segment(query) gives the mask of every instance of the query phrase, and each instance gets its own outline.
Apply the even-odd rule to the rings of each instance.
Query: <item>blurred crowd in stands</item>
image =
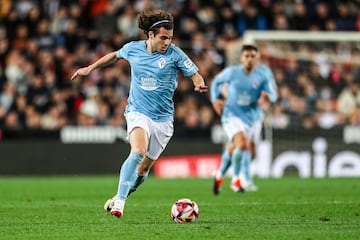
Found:
[[[280,0],[130,0],[0,0],[0,129],[22,130],[31,129],[57,130],[67,125],[101,125],[124,126],[124,112],[129,87],[130,71],[126,61],[120,60],[116,64],[93,72],[89,77],[71,82],[70,77],[77,68],[89,64],[108,52],[119,49],[129,41],[144,38],[137,26],[137,13],[142,10],[155,7],[164,9],[172,13],[175,18],[174,43],[184,49],[199,67],[209,87],[215,74],[228,64],[227,47],[241,38],[246,30],[296,30],[319,31],[360,31],[360,1]],[[272,67],[279,90],[279,101],[270,109],[271,113],[265,123],[275,128],[302,127],[308,128],[319,127],[328,129],[346,124],[360,125],[360,70],[359,61],[355,64],[323,64],[319,61],[302,61],[294,57],[278,58],[267,51],[268,45],[261,46],[263,61]],[[209,128],[219,121],[213,110],[207,94],[202,95],[194,94],[191,81],[180,76],[177,90],[174,99],[176,107],[175,122],[176,131],[195,128]],[[360,45],[348,51],[338,53],[359,57]]]

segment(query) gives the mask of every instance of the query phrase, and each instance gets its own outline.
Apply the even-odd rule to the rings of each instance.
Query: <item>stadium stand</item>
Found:
[[[76,68],[85,65],[110,51],[118,49],[125,43],[134,39],[142,38],[142,33],[137,30],[136,14],[141,10],[152,7],[164,8],[174,14],[176,22],[174,43],[181,46],[196,63],[209,86],[214,76],[225,66],[231,63],[228,46],[241,40],[247,30],[266,30],[341,31],[356,32],[360,31],[360,1],[282,0],[260,0],[256,1],[244,0],[183,1],[131,0],[100,0],[96,1],[84,0],[46,1],[27,0],[9,1],[3,0],[0,15],[0,129],[21,130],[57,130],[70,125],[84,126],[103,125],[124,126],[123,113],[129,86],[129,70],[127,62],[119,61],[116,66],[93,72],[89,77],[79,81],[70,82],[69,78]],[[263,52],[263,60],[272,67],[278,84],[280,97],[272,112],[273,118],[278,119],[272,127],[279,128],[310,128],[316,126],[327,128],[347,124],[360,125],[360,66],[355,64],[334,64],[323,66],[315,62],[302,61],[299,57],[274,58],[269,52]],[[191,82],[181,77],[174,99],[176,106],[175,125],[179,131],[190,129],[209,128],[219,121],[213,111],[207,95],[198,96],[193,94]],[[337,54],[350,59],[360,58],[360,45],[349,48],[344,44]],[[293,54],[300,55],[305,51],[302,45],[291,50]],[[285,52],[290,49],[285,45],[276,52]],[[316,53],[316,48],[305,48],[306,52]]]

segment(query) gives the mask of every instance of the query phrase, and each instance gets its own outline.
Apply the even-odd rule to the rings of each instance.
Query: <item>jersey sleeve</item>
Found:
[[[266,72],[265,70],[265,75],[267,79],[269,92],[268,91],[269,96],[269,100],[273,103],[276,102],[277,98],[277,87],[275,79],[273,74],[271,70],[269,68]]]
[[[128,59],[129,50],[132,43],[131,42],[126,44],[123,47],[118,50],[116,55],[118,59]]]
[[[267,66],[263,64],[262,64],[258,66],[256,70],[262,74],[265,79],[264,90],[265,91],[266,91],[269,97],[270,102],[274,103],[277,99],[277,87],[276,83],[272,70]]]
[[[182,72],[185,77],[189,77],[193,75],[199,70],[198,68],[190,58],[178,47],[174,45],[173,46],[173,50],[175,51],[176,55],[176,65]]]
[[[221,88],[224,84],[228,84],[231,80],[231,76],[232,72],[231,72],[230,68],[226,68],[218,74],[216,75],[211,84],[210,91],[211,102],[215,102],[216,100],[220,98],[221,92]]]
[[[277,89],[276,84],[274,78],[268,78],[268,76],[266,76],[266,78],[264,86],[264,90],[267,94],[268,92],[269,100],[269,101],[273,103],[276,102],[277,98]],[[268,75],[267,73],[266,75]]]

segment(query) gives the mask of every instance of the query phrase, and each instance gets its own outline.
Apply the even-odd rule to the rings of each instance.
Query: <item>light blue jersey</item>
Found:
[[[173,98],[174,92],[177,86],[178,73],[180,69],[185,77],[189,77],[195,74],[199,70],[188,56],[179,48],[172,43],[165,53],[149,53],[146,48],[146,40],[142,41],[135,41],[125,44],[121,49],[117,51],[117,58],[124,58],[130,63],[131,69],[131,82],[128,103],[125,113],[134,111],[142,113],[149,117],[155,121],[173,121],[174,107]]]
[[[251,128],[255,122],[258,121],[261,116],[259,114],[259,107],[257,103],[263,90],[268,93],[271,101],[276,101],[276,96],[274,88],[273,90],[273,85],[264,71],[257,67],[252,73],[246,74],[243,69],[241,63],[240,65],[230,66],[226,68],[216,76],[212,83],[211,90],[211,101],[213,102],[220,97],[221,87],[223,84],[227,84],[228,91],[221,119],[222,122],[226,122],[227,119],[231,117],[238,117]]]

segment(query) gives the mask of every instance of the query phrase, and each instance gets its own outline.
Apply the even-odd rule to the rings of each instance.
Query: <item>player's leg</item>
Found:
[[[131,184],[132,180],[135,178],[138,167],[144,158],[146,152],[148,148],[149,142],[149,131],[148,118],[145,116],[137,112],[130,112],[126,114],[127,130],[127,137],[130,143],[131,150],[129,156],[123,163],[120,170],[120,174],[118,187],[117,194],[113,198],[108,200],[104,205],[104,209],[111,212],[111,214],[120,217],[123,213],[125,203]]]
[[[219,168],[216,172],[214,178],[213,189],[212,189],[214,194],[217,195],[220,193],[220,189],[223,183],[223,178],[227,171],[231,165],[231,154],[233,150],[233,145],[232,143],[228,143],[225,148],[222,154],[221,158],[221,162]]]
[[[151,159],[147,156],[146,155],[144,159],[141,163],[138,168],[137,174],[135,176],[134,180],[132,181],[131,186],[128,193],[128,198],[131,194],[131,193],[135,192],[137,189],[146,179],[150,170],[154,164],[155,162],[155,160]]]
[[[133,180],[136,175],[137,168],[140,165],[144,158],[148,144],[148,134],[146,130],[139,127],[135,127],[131,132],[129,136],[131,148],[131,151],[128,157],[124,162],[121,168],[117,194],[115,195],[114,200],[114,204],[111,210],[111,214],[120,218],[123,214],[124,206]]]
[[[235,192],[243,192],[244,190],[241,183],[239,175],[240,175],[241,167],[241,162],[245,159],[250,158],[250,154],[248,150],[248,147],[246,133],[242,131],[235,134],[233,140],[234,146],[234,150],[231,157],[231,161],[233,168],[233,174],[230,188]]]
[[[251,166],[253,162],[255,157],[256,145],[254,142],[250,142],[250,156],[244,159],[242,167],[244,179],[246,181],[242,181],[246,183],[243,184],[246,191],[257,191],[258,187],[254,184],[251,170]]]
[[[249,147],[250,153],[250,158],[247,158],[242,161],[241,173],[243,186],[244,186],[245,190],[250,191],[255,191],[259,188],[254,184],[251,170],[251,166],[255,159],[256,155],[256,147],[257,145],[260,141],[261,135],[262,123],[261,121],[257,121],[249,131],[249,139],[250,143]]]
[[[241,168],[241,161],[243,157],[243,153],[247,148],[247,133],[249,130],[249,128],[240,118],[234,117],[227,119],[227,121],[223,123],[223,127],[226,134],[228,138],[232,143],[232,152],[230,152],[231,156],[231,163],[233,167],[232,181],[230,186],[233,191],[239,192],[243,191],[240,180],[239,175]]]
[[[148,149],[145,157],[143,161],[138,168],[137,173],[131,183],[130,192],[129,190],[128,197],[132,193],[144,182],[148,175],[151,168],[159,157],[163,151],[170,140],[173,134],[173,126],[172,122],[156,122],[149,120],[149,126],[150,135]]]

